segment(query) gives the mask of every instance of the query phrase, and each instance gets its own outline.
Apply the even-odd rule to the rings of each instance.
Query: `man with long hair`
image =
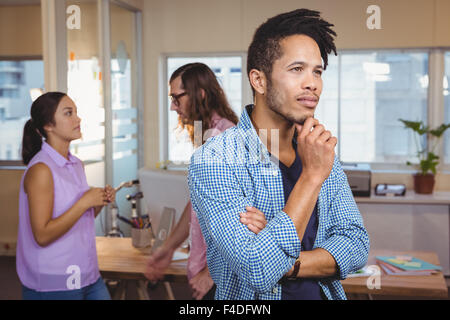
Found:
[[[211,136],[211,132],[216,130],[223,131],[233,125],[237,124],[238,120],[237,116],[231,108],[224,92],[212,70],[206,65],[202,63],[190,63],[180,67],[174,71],[169,80],[170,88],[170,97],[172,101],[170,110],[178,112],[178,128],[182,130],[187,130],[190,139],[195,147],[199,147],[205,139]],[[202,129],[200,139],[195,139],[194,132],[194,126],[196,121],[201,123]]]
[[[340,280],[365,265],[368,257],[369,238],[344,173],[334,151],[338,140],[313,116],[322,91],[322,73],[326,68],[329,54],[336,51],[332,25],[321,18],[319,12],[303,9],[299,9],[270,18],[257,29],[248,51],[247,71],[254,96],[254,104],[246,107],[237,126],[211,139],[193,154],[189,170],[189,185],[193,207],[197,214],[207,246],[207,257],[210,273],[217,286],[215,299],[346,299]],[[253,229],[255,223],[248,220],[250,213],[246,206],[253,206],[265,219],[257,233]]]

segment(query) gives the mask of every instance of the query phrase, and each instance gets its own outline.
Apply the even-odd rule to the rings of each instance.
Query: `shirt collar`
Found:
[[[68,155],[68,159],[65,158],[52,147],[47,142],[43,141],[41,149],[46,152],[59,167],[63,167],[67,164],[75,164],[75,158],[69,151]]]
[[[238,130],[242,137],[244,141],[245,145],[248,149],[250,154],[254,156],[263,163],[266,163],[270,161],[271,156],[268,151],[266,146],[262,142],[257,133],[251,121],[250,115],[253,111],[254,105],[250,104],[245,107],[242,113],[238,124],[237,125]]]

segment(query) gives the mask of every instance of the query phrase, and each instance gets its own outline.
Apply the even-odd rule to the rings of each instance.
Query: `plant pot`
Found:
[[[414,180],[414,189],[416,193],[421,194],[432,194],[435,182],[435,175],[430,173],[425,175],[416,173],[418,174],[413,174]]]

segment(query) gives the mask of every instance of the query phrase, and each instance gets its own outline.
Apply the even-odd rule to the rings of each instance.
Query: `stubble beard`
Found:
[[[288,112],[283,111],[283,104],[278,90],[276,90],[272,84],[271,80],[267,80],[267,94],[266,103],[270,110],[289,122],[292,126],[295,123],[303,125],[306,120],[311,116],[308,115],[295,115],[287,111]]]

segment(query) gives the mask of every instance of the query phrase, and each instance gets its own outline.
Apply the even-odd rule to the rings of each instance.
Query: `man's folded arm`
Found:
[[[191,161],[188,178],[192,204],[197,214],[207,244],[215,246],[237,275],[257,292],[266,292],[272,289],[283,275],[290,269],[300,253],[300,244],[295,227],[290,217],[282,211],[275,214],[274,218],[269,221],[264,229],[256,235],[239,221],[239,214],[245,211],[245,206],[252,206],[251,200],[246,197],[235,174],[228,164],[223,161],[202,156],[202,161]]]
[[[325,231],[327,240],[318,247],[325,249],[332,255],[336,262],[339,272],[339,278],[342,280],[346,278],[348,274],[358,270],[364,266],[367,262],[369,250],[369,238],[366,230],[363,225],[363,221],[354,199],[346,177],[339,164],[339,175],[336,177],[339,181],[339,188],[329,210],[329,216],[331,220],[330,227]]]

